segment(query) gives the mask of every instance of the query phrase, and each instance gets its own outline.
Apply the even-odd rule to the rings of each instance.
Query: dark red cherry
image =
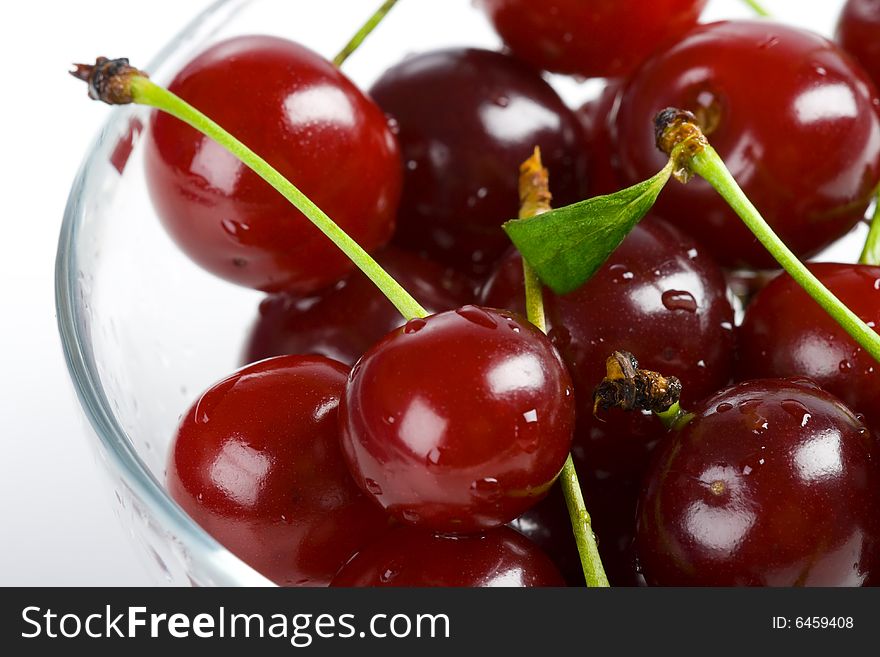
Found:
[[[637,541],[640,562],[648,584],[674,586],[724,586],[747,585],[782,586],[859,586],[876,575],[880,561],[880,449],[876,440],[843,403],[809,382],[777,379],[750,381],[713,395],[696,407],[688,425],[664,441],[648,475],[639,506]]]
[[[363,247],[371,252],[390,239],[399,197],[402,171],[398,145],[382,111],[328,61],[296,43],[269,36],[245,36],[220,42],[198,56],[178,74],[168,87],[247,144],[314,201]],[[145,153],[148,188],[161,221],[179,246],[202,267],[232,282],[269,292],[286,291],[304,295],[334,283],[353,268],[350,260],[284,198],[220,146],[171,116],[157,112],[153,116]]]
[[[880,85],[880,3],[876,0],[848,0],[844,6],[838,22],[835,37],[837,42],[859,62],[871,78],[875,84]]]
[[[704,250],[674,227],[651,216],[637,226],[592,279],[575,292],[559,297],[545,290],[545,308],[551,327],[550,335],[572,374],[577,398],[577,428],[572,449],[608,576],[614,585],[633,585],[639,583],[631,548],[639,486],[654,447],[666,431],[652,415],[613,409],[593,415],[593,391],[605,374],[605,359],[617,348],[639,354],[641,366],[678,377],[683,381],[685,404],[693,402],[727,384],[732,374],[734,340],[733,315],[723,274]],[[521,261],[516,253],[501,262],[483,292],[482,303],[522,311],[524,298]]]
[[[875,435],[880,436],[880,365],[853,340],[789,275],[785,274],[775,279],[757,295],[747,309],[743,323],[738,332],[737,376],[741,379],[772,377],[806,376],[814,380],[823,388],[838,397],[856,412],[864,414],[866,423]],[[810,270],[847,306],[872,328],[880,322],[880,268],[864,265],[818,263],[809,265]]]
[[[404,322],[400,314],[376,286],[361,271],[355,271],[333,287],[309,297],[297,297],[282,293],[268,296],[260,305],[259,315],[245,349],[245,362],[252,362],[280,354],[318,354],[351,365],[376,342]],[[427,311],[433,313],[456,308],[473,300],[469,282],[454,272],[413,254],[389,247],[375,257],[380,265],[420,302]]]
[[[649,3],[639,0],[545,0],[541,2],[530,0],[478,0],[478,4],[487,14],[503,40],[515,53],[539,68],[562,73],[576,74],[587,77],[613,77],[627,74],[664,42],[673,39],[695,25],[708,0],[653,0]]]
[[[551,326],[550,336],[572,373],[578,404],[578,431],[574,451],[581,451],[593,479],[640,477],[651,448],[658,437],[660,424],[653,417],[613,410],[602,412],[600,419],[593,415],[593,391],[605,376],[605,360],[618,348],[639,355],[641,367],[681,378],[686,405],[729,383],[733,361],[733,312],[722,272],[697,244],[668,223],[650,217],[639,223],[598,272],[577,291],[561,296],[545,292],[545,310]],[[521,258],[513,252],[499,265],[482,294],[483,304],[521,311],[524,297]]]
[[[348,367],[320,356],[282,356],[245,367],[207,390],[182,419],[171,450],[166,479],[169,493],[198,524],[244,561],[280,585],[325,586],[351,555],[389,525],[383,514],[354,486],[339,448],[338,405],[345,386]]]
[[[631,79],[623,95],[616,119],[616,143],[624,175],[629,183],[646,179],[664,166],[666,158],[654,145],[653,116],[668,106],[695,111],[709,139],[747,195],[786,244],[801,257],[810,256],[849,230],[864,214],[880,175],[880,121],[877,114],[878,100],[874,86],[860,68],[835,44],[813,33],[764,20],[722,22],[696,27],[675,45],[649,59]],[[688,185],[670,184],[662,192],[654,209],[658,214],[684,228],[711,251],[723,266],[775,267],[773,259],[717,193],[702,179],[693,179]]]
[[[424,529],[412,527],[396,527],[358,553],[333,579],[331,586],[340,587],[544,587],[565,585],[562,577],[550,559],[536,546],[527,539],[508,528],[501,527],[473,536],[441,536]]]
[[[392,332],[363,356],[351,373],[341,410],[342,446],[355,481],[388,512],[407,523],[443,532],[462,533],[477,532],[509,522],[545,496],[559,473],[569,451],[574,421],[574,397],[568,372],[547,337],[527,321],[506,312],[469,306],[411,321]]]
[[[611,137],[610,121],[616,110],[616,105],[619,101],[624,84],[623,80],[615,79],[608,82],[598,97],[585,103],[576,113],[582,124],[589,161],[587,180],[589,184],[588,196],[611,194],[625,187],[621,180],[616,152]]]
[[[500,53],[471,49],[451,49],[430,52],[409,58],[388,70],[371,89],[372,98],[397,122],[405,166],[404,185],[395,241],[405,248],[422,251],[441,262],[478,275],[485,273],[510,244],[500,225],[518,214],[517,172],[521,163],[540,145],[545,166],[552,172],[551,189],[559,206],[584,198],[586,158],[578,119],[537,72],[517,59]]]

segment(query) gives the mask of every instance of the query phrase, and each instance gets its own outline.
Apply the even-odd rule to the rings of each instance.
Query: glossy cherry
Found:
[[[259,314],[245,349],[245,362],[251,362],[281,354],[318,354],[351,365],[386,334],[405,323],[400,314],[376,286],[362,272],[356,271],[331,288],[308,297],[297,297],[282,293],[268,296],[260,305]],[[456,308],[473,300],[469,283],[456,273],[418,256],[389,246],[375,257],[380,265],[420,302],[427,311],[433,313]]]
[[[382,111],[327,60],[295,43],[270,36],[245,36],[218,43],[195,58],[170,82],[169,89],[202,111],[258,153],[316,203],[365,249],[374,250],[390,238],[400,193],[402,167],[397,142]],[[286,291],[305,295],[335,282],[352,269],[352,264],[329,240],[277,192],[217,144],[171,116],[155,112],[146,146],[146,172],[150,194],[162,223],[181,248],[202,267],[230,281],[269,292]]]
[[[844,6],[838,22],[835,37],[837,42],[859,62],[872,79],[876,85],[880,85],[880,3],[875,0],[848,0]]]
[[[650,448],[658,435],[656,419],[613,410],[593,417],[593,391],[605,375],[605,359],[615,350],[622,349],[638,355],[642,367],[680,378],[684,385],[684,403],[691,403],[727,384],[732,374],[734,340],[732,311],[723,274],[710,257],[697,244],[668,223],[649,217],[639,224],[588,282],[571,294],[561,296],[545,291],[545,311],[551,326],[550,335],[572,374],[578,401],[578,432],[574,451],[583,450],[594,480],[642,474]],[[498,267],[482,293],[482,304],[522,311],[524,299],[521,258],[513,252]]]
[[[392,529],[358,553],[333,579],[331,586],[338,587],[540,587],[565,586],[564,580],[550,559],[535,544],[508,528],[501,527],[473,536],[443,536],[424,529],[404,526]]]
[[[506,312],[469,306],[411,321],[391,333],[364,355],[352,371],[340,412],[343,449],[355,481],[388,512],[407,523],[443,532],[462,533],[477,532],[509,522],[545,496],[559,473],[569,450],[574,422],[574,397],[568,372],[547,337],[527,321]]]
[[[880,448],[876,439],[845,405],[807,380],[764,379],[747,382],[721,392],[700,403],[687,425],[664,441],[646,479],[646,487],[639,504],[637,543],[641,566],[649,584],[673,586],[860,586],[876,575],[880,560]]]
[[[615,120],[615,139],[624,175],[630,183],[646,179],[660,169],[667,160],[654,144],[653,116],[665,107],[678,107],[696,112],[710,141],[750,199],[782,239],[799,256],[811,255],[846,232],[863,216],[880,176],[880,121],[877,114],[878,100],[875,88],[861,69],[835,44],[816,34],[767,21],[727,21],[696,27],[673,46],[649,59],[628,83]],[[724,266],[775,267],[775,262],[719,195],[703,179],[695,179],[686,185],[668,184],[654,208],[659,215],[678,224],[707,247]]]
[[[499,53],[473,49],[448,49],[421,54],[407,59],[388,70],[371,89],[372,98],[396,121],[405,165],[404,185],[395,242],[476,275],[485,273],[510,244],[500,225],[518,214],[517,170],[537,145],[541,147],[545,165],[552,172],[551,189],[559,206],[584,198],[586,162],[580,126],[574,114],[535,70],[515,58]]]
[[[664,43],[677,37],[696,24],[707,0],[653,0],[649,3],[638,0],[546,0],[539,2],[528,0],[477,0],[508,47],[516,54],[538,67],[551,71],[591,77],[614,77],[628,74],[653,51]]]
[[[727,384],[732,374],[734,341],[733,315],[723,274],[703,249],[668,223],[649,216],[635,228],[592,279],[575,292],[561,297],[545,290],[545,309],[551,328],[550,335],[572,374],[577,398],[577,428],[572,451],[589,505],[607,574],[614,585],[632,585],[638,583],[631,547],[639,485],[655,446],[665,433],[661,423],[649,415],[612,410],[601,412],[598,418],[593,411],[593,391],[605,374],[605,359],[617,348],[638,354],[643,367],[679,377],[684,383],[684,403],[691,403]],[[483,292],[482,303],[522,311],[524,298],[521,261],[518,254],[511,254],[499,265]]]
[[[814,380],[823,388],[838,397],[856,412],[864,415],[866,423],[875,435],[880,436],[880,365],[853,340],[789,275],[783,274],[775,279],[757,295],[747,309],[743,323],[738,332],[737,376],[741,379],[772,377],[806,376]],[[809,265],[811,271],[846,305],[871,327],[880,325],[880,267],[848,264],[817,263]]]
[[[325,586],[350,556],[389,525],[384,515],[354,486],[339,448],[338,405],[346,383],[348,367],[320,356],[283,356],[245,367],[206,391],[182,419],[170,453],[166,478],[169,493],[198,524],[244,561],[280,585]]]
[[[624,81],[619,79],[610,80],[598,96],[581,106],[576,113],[581,122],[588,154],[588,171],[587,178],[589,186],[588,193],[589,197],[614,193],[626,186],[621,181],[617,156],[612,140],[610,122],[616,111],[616,105],[621,97]]]

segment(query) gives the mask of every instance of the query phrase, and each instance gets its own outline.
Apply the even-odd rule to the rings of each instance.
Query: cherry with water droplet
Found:
[[[531,324],[505,311],[469,306],[415,320],[392,332],[365,354],[352,372],[341,408],[342,446],[355,481],[387,512],[407,523],[443,532],[473,533],[510,522],[547,495],[568,454],[574,422],[574,398],[568,373],[548,338]]]
[[[637,532],[638,557],[646,580],[652,586],[860,586],[877,577],[880,566],[880,444],[844,403],[813,385],[785,379],[763,379],[743,383],[713,395],[695,407],[682,429],[670,433],[660,447],[647,475],[639,504]]]
[[[346,384],[348,367],[320,356],[281,356],[243,368],[206,391],[182,419],[171,448],[165,484],[173,498],[199,525],[237,556],[279,585],[325,586],[355,551],[385,530],[389,521],[353,483],[339,447],[338,406]]]
[[[649,415],[612,409],[594,416],[593,390],[605,376],[605,358],[618,348],[642,355],[642,366],[678,377],[684,384],[684,403],[691,403],[727,384],[732,374],[734,341],[733,314],[722,272],[699,246],[669,224],[650,216],[638,224],[593,278],[576,291],[560,297],[545,289],[545,309],[550,327],[550,336],[572,373],[577,399],[577,428],[572,451],[596,530],[605,568],[613,584],[638,584],[630,547],[639,485],[653,448],[664,434],[663,426]],[[495,271],[481,294],[483,304],[525,310],[521,258],[515,253],[508,256]]]
[[[747,309],[742,325],[738,330],[738,352],[736,370],[738,379],[801,376],[808,377],[839,398],[855,411],[864,414],[867,424],[876,435],[880,435],[880,366],[870,354],[866,352],[787,274],[782,274],[759,292]],[[813,263],[808,266],[813,274],[870,327],[876,327],[880,321],[880,267],[837,263]]]
[[[386,71],[370,90],[371,97],[396,121],[405,165],[404,185],[395,240],[401,247],[424,252],[434,259],[479,277],[485,274],[510,244],[500,225],[518,214],[517,172],[521,162],[539,145],[546,165],[553,173],[551,191],[560,206],[586,197],[586,157],[580,125],[574,114],[535,70],[509,55],[477,49],[446,49],[413,56]]]
[[[631,184],[648,178],[662,168],[668,158],[656,148],[653,119],[663,108],[678,107],[695,113],[705,133],[743,190],[781,239],[798,255],[806,258],[850,230],[863,216],[880,177],[880,120],[877,113],[877,92],[863,71],[835,44],[816,34],[764,20],[760,21],[725,21],[696,27],[675,44],[651,57],[628,82],[613,121],[615,142],[624,178]],[[698,177],[687,184],[666,186],[652,211],[677,224],[708,248],[721,264],[729,267],[774,268],[776,262],[708,182]]]
[[[242,36],[217,43],[193,59],[170,84],[168,89],[199,109],[251,147],[325,211],[363,248],[373,251],[391,238],[403,172],[399,148],[382,111],[332,64],[301,45],[271,36]],[[330,285],[352,270],[353,264],[289,202],[221,146],[170,115],[156,111],[151,120],[145,155],[148,190],[162,223],[180,247],[197,263],[225,280],[266,291],[308,294]]]

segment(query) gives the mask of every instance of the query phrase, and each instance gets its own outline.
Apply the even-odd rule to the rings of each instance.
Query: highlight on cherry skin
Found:
[[[241,36],[217,43],[193,59],[171,82],[169,89],[199,109],[256,151],[314,201],[366,250],[376,250],[391,238],[401,188],[402,166],[397,142],[382,111],[337,68],[317,54],[294,42],[271,36]],[[160,220],[178,245],[198,264],[226,280],[265,291],[308,294],[331,285],[354,268],[350,261],[275,190],[220,146],[170,115],[155,111],[147,134],[145,159],[148,189]]]
[[[265,360],[240,369],[205,392],[182,419],[171,447],[165,483],[173,499],[206,531],[252,567],[279,585],[326,586],[342,565],[360,548],[388,526],[388,520],[357,488],[350,476],[339,445],[338,406],[345,389],[348,367],[324,357],[292,355]]]
[[[614,138],[622,172],[628,185],[648,178],[662,168],[667,158],[656,148],[652,119],[663,108],[676,107],[694,112],[711,143],[747,195],[781,239],[797,256],[808,257],[840,237],[862,219],[880,178],[880,123],[877,90],[863,70],[837,45],[811,32],[769,21],[728,21],[698,26],[668,48],[653,55],[629,80],[613,121]],[[707,182],[698,178],[685,185],[667,185],[653,210],[660,216],[676,224],[704,245],[722,265],[729,267],[776,268],[776,262]]]
[[[448,533],[474,533],[509,523],[546,495],[566,460],[571,443],[575,409],[571,378],[549,339],[534,326],[507,311],[469,306],[411,321],[387,335],[360,359],[353,369],[340,410],[343,450],[356,483],[381,507],[401,522]]]
[[[709,397],[694,408],[687,424],[664,439],[645,479],[637,520],[637,548],[640,566],[649,586],[860,586],[877,578],[880,565],[880,444],[845,404],[806,379],[764,379],[745,382]]]
[[[525,537],[506,527],[501,527],[470,536],[439,535],[421,528],[401,526],[392,529],[363,549],[344,566],[331,582],[332,587],[539,587],[564,586],[564,580],[551,559]]]

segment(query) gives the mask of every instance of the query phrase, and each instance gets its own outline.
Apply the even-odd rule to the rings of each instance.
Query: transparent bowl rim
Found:
[[[114,413],[101,384],[96,361],[88,342],[79,327],[86,325],[83,310],[76,302],[78,268],[75,247],[80,228],[85,216],[82,199],[95,189],[97,165],[107,158],[107,145],[123,133],[130,115],[125,108],[115,108],[90,146],[73,182],[64,213],[55,264],[55,292],[57,323],[67,368],[83,411],[100,442],[109,466],[122,476],[125,483],[161,526],[184,545],[192,559],[186,566],[198,583],[205,581],[224,586],[265,586],[271,583],[217,542],[185,513],[170,496],[139,456]],[[235,11],[251,0],[217,0],[194,18],[156,55],[146,70],[159,70],[178,48],[198,34],[203,34],[226,22]]]

